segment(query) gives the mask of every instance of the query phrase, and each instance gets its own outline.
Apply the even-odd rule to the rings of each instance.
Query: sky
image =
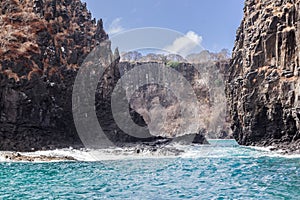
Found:
[[[236,31],[240,24],[243,16],[243,12],[244,0],[83,0],[87,5],[94,18],[98,19],[102,18],[104,23],[104,28],[111,38],[125,31],[129,31],[133,29],[147,27],[158,27],[176,31],[182,33],[183,38],[175,38],[166,48],[176,50],[181,47],[175,46],[182,42],[187,42],[185,39],[187,38],[208,50],[214,52],[218,52],[224,48],[232,50],[236,34]]]

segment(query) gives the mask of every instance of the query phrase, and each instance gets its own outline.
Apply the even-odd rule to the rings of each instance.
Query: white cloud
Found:
[[[181,56],[185,56],[193,52],[193,50],[197,49],[202,48],[201,45],[203,38],[202,40],[202,36],[199,35],[192,31],[188,31],[184,36],[178,38],[170,45],[164,48],[167,50],[173,53],[183,55]]]
[[[121,24],[121,22],[122,18],[117,18],[113,20],[108,29],[108,34],[112,35],[115,34],[119,33],[123,31],[124,31],[124,29]]]

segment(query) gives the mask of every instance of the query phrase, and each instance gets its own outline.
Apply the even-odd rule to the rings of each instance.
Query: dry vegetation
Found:
[[[32,75],[41,72],[37,70],[39,67],[33,60],[31,56],[45,54],[39,45],[37,39],[40,32],[45,31],[51,35],[49,44],[53,44],[51,55],[58,55],[59,61],[57,66],[52,66],[50,63],[51,58],[48,56],[42,60],[43,66],[43,73],[47,73],[49,76],[59,72],[59,67],[64,66],[70,69],[77,69],[79,64],[69,64],[68,62],[72,49],[76,50],[86,55],[94,46],[92,42],[90,46],[85,45],[86,41],[79,41],[83,44],[77,44],[72,37],[75,31],[82,32],[86,35],[93,36],[96,30],[96,25],[91,19],[91,15],[86,8],[82,9],[83,7],[80,0],[75,0],[71,2],[71,5],[65,5],[61,2],[56,2],[56,14],[62,12],[68,15],[69,20],[66,20],[61,16],[54,17],[54,10],[52,6],[52,0],[45,0],[43,3],[43,15],[34,11],[34,0],[9,0],[0,2],[0,11],[5,11],[5,15],[0,12],[0,61],[11,61],[15,62],[25,60],[30,60],[32,66],[26,66],[33,72],[26,75],[30,79]],[[8,66],[8,71],[4,72],[10,77],[14,77],[15,80],[20,80],[17,73]],[[84,16],[85,21],[83,22],[78,19],[83,16]],[[2,69],[3,67],[0,62],[0,72],[4,73]],[[65,50],[67,49],[65,45],[71,50],[66,53]]]
[[[14,3],[19,8],[20,12],[14,12],[0,16],[0,29],[2,30],[0,36],[0,59],[3,60],[3,59],[8,60],[15,57],[17,55],[22,55],[26,56],[26,52],[27,53],[35,52],[33,53],[39,53],[38,45],[34,42],[36,37],[36,32],[42,29],[38,27],[46,28],[40,23],[42,23],[36,14],[33,13],[32,8],[25,3],[26,7],[23,6],[19,1],[15,0]]]

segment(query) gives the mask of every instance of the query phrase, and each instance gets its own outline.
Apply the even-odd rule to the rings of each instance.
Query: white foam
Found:
[[[71,157],[78,161],[89,162],[99,161],[118,160],[134,159],[165,158],[172,158],[176,157],[174,152],[170,152],[166,149],[157,149],[157,151],[150,151],[149,149],[145,149],[139,153],[136,152],[136,148],[123,148],[125,149],[117,148],[112,148],[110,149],[103,149],[95,150],[83,149],[79,150],[71,149],[60,149],[44,151],[28,152],[22,153],[18,153],[23,156],[33,157],[37,158],[41,156],[58,158],[62,158],[61,160],[56,160],[53,162],[63,161],[67,161],[69,160],[64,158]],[[16,152],[0,152],[0,162],[5,162],[10,160],[5,159],[5,155],[12,154]],[[40,160],[36,162],[41,162]]]
[[[142,146],[138,147],[124,148],[115,148],[95,150],[84,149],[78,150],[70,148],[68,149],[60,149],[48,151],[39,151],[27,153],[20,153],[21,155],[28,156],[37,157],[42,156],[49,157],[62,158],[61,162],[68,157],[71,157],[78,161],[90,162],[97,161],[120,160],[147,159],[172,158],[178,157],[185,158],[247,158],[251,157],[255,158],[264,157],[273,157],[296,158],[300,158],[300,154],[292,155],[285,155],[280,152],[275,152],[270,150],[274,147],[247,147],[234,145],[234,142],[231,146],[226,143],[220,143],[213,143],[213,145],[184,145],[176,143],[167,146],[163,148],[159,148],[155,151],[149,149]],[[14,153],[12,152],[0,152],[0,162],[6,162],[5,155]],[[137,149],[140,149],[138,154]],[[228,146],[221,146],[225,144]]]
[[[59,158],[70,157],[74,158],[75,160],[82,161],[94,161],[94,160],[90,153],[86,150],[64,149],[55,149],[57,150],[39,151],[27,153],[21,153],[21,155],[36,157],[42,156],[51,157],[55,157]]]
[[[6,162],[7,160],[6,161],[5,157],[1,151],[0,154],[0,162]]]
[[[251,146],[243,146],[243,147],[252,149],[256,150],[261,151],[271,152],[271,149],[275,148],[272,146],[265,147]]]
[[[284,150],[281,149],[273,151],[272,149],[276,148],[274,146],[262,147],[252,146],[248,146],[244,148],[246,148],[253,149],[259,151],[268,152],[267,156],[272,157],[280,157],[292,159],[296,158],[300,158],[300,154],[284,154]]]

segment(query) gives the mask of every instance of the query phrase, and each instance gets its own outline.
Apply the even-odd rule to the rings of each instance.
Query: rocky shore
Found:
[[[193,134],[174,138],[158,138],[150,142],[128,143],[123,143],[122,147],[112,147],[104,149],[100,149],[72,148],[73,147],[51,150],[47,150],[27,152],[19,152],[15,151],[11,152],[5,151],[0,151],[0,162],[58,162],[81,161],[90,161],[109,160],[113,160],[120,157],[128,158],[157,157],[170,157],[179,156],[185,152],[184,148],[177,148],[178,145],[182,147],[193,144],[194,145],[209,145],[209,144],[205,137],[201,134]]]
[[[25,154],[14,152],[16,153],[2,153],[2,155],[0,154],[5,160],[5,161],[14,162],[51,162],[68,161],[76,161],[76,159],[70,156],[47,156],[43,155],[37,156],[23,155]]]
[[[287,153],[299,153],[300,149],[300,82],[299,75],[300,71],[299,50],[300,45],[299,41],[300,37],[299,24],[300,18],[299,11],[300,1],[296,0],[245,0],[244,18],[238,30],[235,45],[233,52],[233,57],[227,72],[226,91],[228,106],[232,123],[233,135],[240,145],[255,146],[272,146],[274,150],[280,149]]]

